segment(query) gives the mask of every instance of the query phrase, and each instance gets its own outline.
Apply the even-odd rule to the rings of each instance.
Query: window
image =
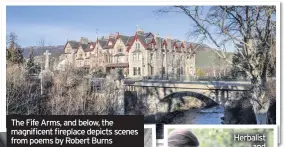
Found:
[[[162,74],[165,74],[165,67],[163,67],[162,70]]]
[[[140,44],[138,43],[136,43],[136,49],[140,50],[138,49],[140,49]]]
[[[118,60],[118,62],[123,63],[125,58],[124,57],[120,57]]]
[[[136,67],[133,67],[133,74],[135,77],[136,73]]]
[[[150,56],[150,61],[154,60],[153,59],[153,53],[151,53]]]
[[[119,47],[118,52],[122,52],[122,49],[120,48]]]
[[[133,61],[136,61],[141,59],[141,54],[139,53],[133,53]]]
[[[141,55],[142,54],[138,53],[137,58],[136,60],[140,60],[141,59]]]
[[[134,76],[139,75],[141,75],[141,68],[139,67],[133,67],[133,74]]]
[[[150,74],[153,75],[154,73],[154,67],[150,66]]]
[[[138,75],[141,75],[141,71],[139,66],[138,69]]]

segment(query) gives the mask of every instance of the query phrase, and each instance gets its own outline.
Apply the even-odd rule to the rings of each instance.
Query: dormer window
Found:
[[[136,49],[139,50],[140,48],[140,44],[138,43],[136,43]]]
[[[118,52],[122,52],[122,49],[120,48],[119,47]]]
[[[92,50],[93,46],[93,45],[91,45],[90,47]]]

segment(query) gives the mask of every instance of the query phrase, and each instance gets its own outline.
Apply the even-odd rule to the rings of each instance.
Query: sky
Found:
[[[23,47],[37,45],[39,40],[42,38],[48,43],[52,45],[60,45],[65,44],[67,40],[78,40],[82,37],[86,37],[92,40],[96,40],[96,29],[98,29],[98,36],[107,35],[111,33],[119,32],[124,35],[134,35],[137,26],[147,32],[152,32],[160,35],[164,37],[169,36],[172,38],[183,40],[187,39],[187,33],[190,29],[189,22],[189,18],[181,14],[171,13],[163,15],[157,15],[156,11],[164,7],[148,6],[7,6],[6,27],[7,34],[14,31],[18,37],[19,44]]]
[[[14,32],[18,37],[18,43],[23,47],[39,45],[39,40],[44,39],[48,45],[64,45],[67,40],[80,40],[81,37],[86,37],[90,40],[96,40],[96,35],[100,36],[105,36],[111,33],[116,33],[118,32],[123,35],[134,35],[137,27],[142,28],[146,32],[151,32],[155,34],[159,34],[162,38],[168,36],[173,39],[185,40],[192,42],[198,42],[198,40],[190,39],[188,38],[188,34],[192,29],[193,27],[189,18],[185,15],[181,13],[169,13],[161,15],[158,15],[156,11],[167,6],[7,6],[6,13],[6,33]],[[98,33],[96,34],[96,29],[98,29]]]

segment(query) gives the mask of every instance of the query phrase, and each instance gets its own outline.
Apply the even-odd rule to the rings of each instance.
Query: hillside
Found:
[[[199,69],[205,68],[217,66],[221,66],[228,65],[228,63],[219,57],[215,52],[211,50],[206,50],[208,51],[198,51],[196,54],[196,68],[201,68]],[[233,56],[233,53],[229,52],[227,53],[226,54],[227,58],[229,58],[231,60]]]
[[[21,50],[23,50],[23,54],[24,58],[28,58],[29,56],[30,48],[31,48],[35,49],[33,50],[34,52],[34,56],[38,56],[42,54],[42,52],[44,52],[45,50],[49,50],[49,53],[50,51],[52,57],[56,57],[56,58],[60,56],[60,55],[64,53],[64,45],[58,45],[56,46],[46,46],[45,49],[44,51],[41,50],[40,46],[36,46],[26,47]]]

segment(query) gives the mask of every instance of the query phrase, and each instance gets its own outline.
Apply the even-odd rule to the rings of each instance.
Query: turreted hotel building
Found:
[[[195,75],[195,51],[201,48],[206,48],[207,46],[169,38],[163,38],[150,32],[146,33],[141,29],[138,29],[133,36],[126,36],[119,33],[108,35],[110,36],[98,38],[94,41],[90,41],[86,38],[83,38],[79,41],[67,41],[67,42],[64,48],[64,54],[60,57],[63,61],[58,65],[64,68],[69,65],[79,68],[87,68],[93,70],[98,70],[100,69],[105,72],[109,72],[111,70],[119,68],[123,70],[124,74],[128,77],[133,78],[141,78],[141,77],[169,79],[179,77],[188,78]]]

